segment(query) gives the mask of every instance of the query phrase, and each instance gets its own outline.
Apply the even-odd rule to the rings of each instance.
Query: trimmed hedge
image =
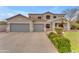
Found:
[[[71,52],[71,48],[69,47],[71,47],[70,42],[67,38],[63,37],[55,37],[54,39],[53,37],[53,42],[55,46],[58,50],[59,52],[64,53]]]
[[[66,53],[71,52],[71,48],[70,41],[66,38],[60,35],[56,34],[52,32],[48,35],[48,36],[51,41],[58,50],[58,52],[62,53]]]
[[[63,28],[62,27],[59,27],[55,28],[56,33],[58,34],[62,34],[63,30]]]
[[[53,39],[53,38],[59,36],[55,33],[51,32],[50,34],[49,32],[48,38]]]

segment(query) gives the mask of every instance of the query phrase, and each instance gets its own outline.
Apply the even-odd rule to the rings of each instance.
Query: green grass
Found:
[[[70,40],[71,44],[71,48],[73,52],[79,52],[79,32],[66,32],[65,31],[64,36]]]

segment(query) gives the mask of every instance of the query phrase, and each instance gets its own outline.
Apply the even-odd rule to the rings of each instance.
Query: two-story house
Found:
[[[54,27],[60,27],[61,26],[61,22],[62,24],[63,22],[64,30],[70,30],[70,25],[68,21],[66,20],[64,16],[66,15],[64,14],[55,14],[50,12],[47,12],[40,14],[31,13],[27,16],[29,17],[24,16],[20,14],[14,16],[7,19],[7,25],[8,23],[7,27],[7,31],[14,32],[39,32],[52,31],[56,28]]]

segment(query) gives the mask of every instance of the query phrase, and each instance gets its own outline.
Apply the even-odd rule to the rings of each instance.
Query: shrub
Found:
[[[59,52],[64,53],[71,52],[71,48],[70,41],[66,38],[62,36],[57,37],[53,38],[53,42],[55,46],[58,50]]]
[[[77,19],[76,23],[78,23],[79,25],[79,19]]]
[[[48,36],[51,40],[52,39],[57,36],[57,34],[52,32],[48,34]]]
[[[78,23],[75,23],[71,24],[71,29],[79,29],[79,24]]]
[[[59,52],[64,53],[71,52],[71,48],[70,41],[66,38],[63,36],[56,34],[52,32],[48,35],[48,36],[51,41],[58,50]]]
[[[63,30],[63,28],[62,27],[59,27],[55,28],[56,33],[58,34],[62,34]]]

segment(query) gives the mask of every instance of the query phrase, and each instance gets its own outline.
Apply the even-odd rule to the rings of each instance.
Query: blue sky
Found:
[[[28,13],[43,13],[49,11],[53,13],[62,13],[64,10],[69,9],[75,8],[79,8],[79,6],[0,6],[0,20],[3,20],[10,17],[18,14],[22,14],[28,16]]]

